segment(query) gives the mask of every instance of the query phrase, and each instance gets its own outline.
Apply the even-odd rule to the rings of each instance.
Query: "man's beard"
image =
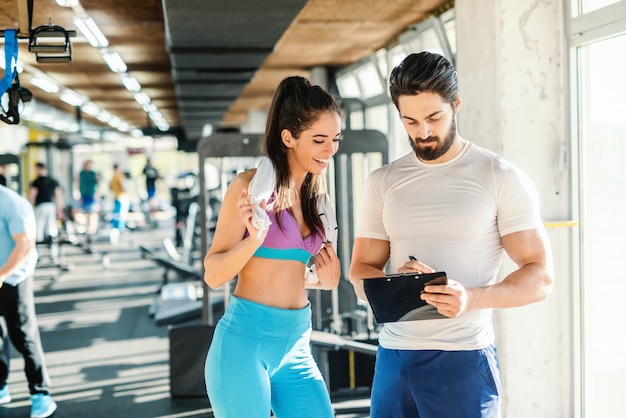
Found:
[[[436,141],[437,145],[434,147],[429,146],[425,148],[418,147],[415,141],[409,136],[409,142],[417,157],[424,161],[432,161],[437,159],[444,155],[450,148],[454,142],[456,135],[456,122],[454,116],[453,118],[450,127],[449,133],[443,142],[440,137],[432,136],[424,140],[418,139],[417,142]]]

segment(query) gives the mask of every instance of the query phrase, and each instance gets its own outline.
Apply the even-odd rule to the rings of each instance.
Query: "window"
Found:
[[[618,2],[620,0],[572,0],[572,9],[575,13],[575,15],[579,15],[589,13]],[[577,10],[580,13],[576,13]]]

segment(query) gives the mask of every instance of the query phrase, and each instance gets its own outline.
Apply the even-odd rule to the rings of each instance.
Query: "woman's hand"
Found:
[[[254,212],[254,208],[258,206],[265,211],[266,205],[266,201],[264,200],[258,205],[252,204],[251,201],[252,196],[248,194],[247,189],[243,189],[237,201],[237,209],[242,220],[245,225],[251,240],[257,241],[260,246],[265,239],[269,229],[260,232],[252,223]]]
[[[330,243],[324,243],[323,247],[320,250],[315,257],[315,266],[317,275],[319,282],[311,287],[326,290],[331,290],[338,286],[341,274],[341,268],[339,259],[332,246]]]

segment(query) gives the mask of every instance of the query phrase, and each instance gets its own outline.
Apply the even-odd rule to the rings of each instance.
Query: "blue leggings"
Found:
[[[371,400],[371,418],[500,418],[501,390],[499,368],[495,346],[492,345],[483,349],[466,351],[412,350],[393,350],[379,347],[377,354]]]
[[[310,306],[295,310],[273,308],[233,296],[225,313],[218,323],[208,353],[205,366],[205,379],[208,396],[216,418],[269,418],[271,410],[277,418],[332,418],[334,414],[326,386],[310,351],[311,313]]]

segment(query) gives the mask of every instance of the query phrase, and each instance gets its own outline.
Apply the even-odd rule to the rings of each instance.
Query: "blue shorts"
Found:
[[[496,349],[493,345],[483,349],[467,351],[411,350],[392,350],[379,347],[377,354],[371,400],[371,418],[501,418],[501,388],[499,367]]]
[[[326,386],[310,351],[311,313],[310,306],[294,310],[274,308],[232,296],[226,312],[217,324],[205,364],[205,379],[208,396],[216,418],[230,417],[269,418],[271,409],[276,418],[333,418],[334,414]]]
[[[156,191],[156,187],[147,187],[147,192],[148,200],[154,198]]]
[[[94,196],[83,196],[81,199],[81,206],[82,210],[86,213],[91,213],[95,212],[95,200]]]

